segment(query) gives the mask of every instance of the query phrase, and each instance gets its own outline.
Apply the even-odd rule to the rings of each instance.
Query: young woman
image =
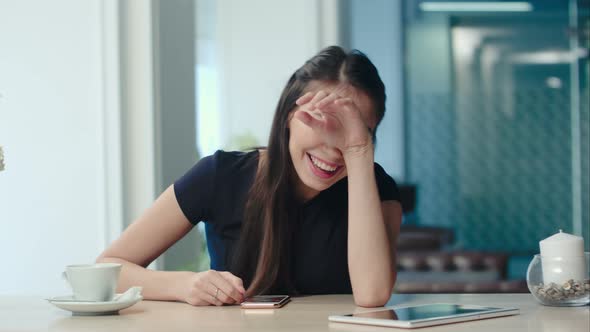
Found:
[[[311,294],[352,293],[356,304],[367,307],[384,305],[389,298],[396,278],[395,250],[401,219],[401,209],[396,184],[374,160],[375,131],[385,112],[385,89],[376,69],[367,57],[357,50],[347,53],[338,47],[328,47],[309,60],[291,76],[278,102],[267,148],[246,152],[218,152],[201,160],[189,171],[161,194],[152,206],[97,258],[99,262],[118,262],[123,264],[119,285],[121,291],[135,285],[143,286],[143,295],[147,299],[183,301],[193,305],[219,305],[240,303],[247,296],[259,294]],[[200,221],[205,221],[212,270],[202,272],[149,271],[146,266],[187,233]]]

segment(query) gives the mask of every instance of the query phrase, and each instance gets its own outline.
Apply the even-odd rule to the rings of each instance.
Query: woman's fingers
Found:
[[[216,287],[220,291],[215,290],[215,294],[217,298],[224,303],[232,304],[235,303],[240,303],[243,299],[242,293],[227,280],[223,277],[221,273],[216,271],[212,271],[210,280],[214,287]]]
[[[209,292],[205,290],[201,290],[199,295],[201,299],[208,303],[210,305],[221,306],[224,304],[218,297],[217,299],[213,293],[213,295],[209,293]]]
[[[307,104],[306,110],[311,112],[314,117],[321,119],[321,111],[328,110],[335,111],[338,109],[332,106],[343,105],[352,105],[352,99],[346,97],[344,98],[335,93],[328,93],[322,90],[315,92],[307,92],[296,101],[296,104],[300,106]]]
[[[189,275],[189,283],[186,295],[185,302],[189,303],[189,304],[198,306],[205,305],[223,305],[222,299],[216,298],[215,295],[217,291],[217,287],[211,282],[212,278],[216,271],[209,270],[203,272],[193,273]],[[219,293],[221,293],[220,289]]]
[[[220,272],[220,275],[233,285],[242,295],[243,296],[246,292],[245,288],[244,288],[242,279],[236,276],[229,272],[225,271],[224,272]]]
[[[296,100],[296,105],[298,105],[300,106],[312,100],[314,93],[312,92],[308,92],[303,95]]]
[[[207,271],[195,273],[190,276],[190,282],[185,301],[186,302],[193,305],[217,305],[241,303],[243,300],[243,295],[241,291],[243,287],[241,284],[236,286],[224,278],[220,272],[213,270],[209,270]]]
[[[327,96],[313,105],[314,108],[321,109],[327,105],[338,100],[342,98],[338,95],[334,93],[332,93]]]
[[[308,103],[310,104],[312,109],[314,104],[320,101],[328,95],[325,91],[321,90],[320,91],[314,92],[308,92],[296,100],[296,105],[301,106]]]
[[[349,106],[353,104],[353,102],[351,98],[346,97],[344,98],[338,98],[334,100],[334,103],[337,105],[349,105]]]
[[[294,117],[302,122],[306,125],[312,127],[314,126],[314,121],[318,121],[307,111],[300,110],[295,112]]]
[[[315,105],[322,100],[328,96],[328,95],[329,94],[322,90],[321,90],[317,92],[309,102],[309,108],[312,109],[316,108]]]
[[[323,112],[329,112],[333,113],[343,109],[349,110],[356,106],[355,105],[351,98],[347,98],[337,97],[333,98],[328,97],[323,100],[321,101],[322,109]],[[331,103],[324,103],[325,100],[329,100],[327,99],[330,98]]]

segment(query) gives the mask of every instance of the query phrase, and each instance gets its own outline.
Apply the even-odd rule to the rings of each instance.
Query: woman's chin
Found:
[[[331,181],[327,182],[324,180],[315,178],[312,174],[311,176],[310,176],[303,182],[307,188],[311,191],[320,192],[325,190],[332,186],[335,182],[336,181]],[[336,179],[332,179],[330,180],[334,180]]]

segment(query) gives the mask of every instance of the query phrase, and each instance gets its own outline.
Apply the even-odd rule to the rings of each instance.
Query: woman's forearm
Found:
[[[354,297],[357,305],[371,307],[384,305],[390,297],[395,279],[392,266],[392,254],[383,215],[378,191],[375,179],[373,155],[372,149],[349,156],[344,156],[348,174],[348,193],[349,197],[348,218],[348,258],[349,270]]]
[[[122,268],[118,283],[117,292],[122,292],[133,286],[142,286],[142,295],[145,299],[152,300],[183,301],[183,293],[186,289],[185,282],[192,272],[174,271],[157,271],[151,270],[125,260],[119,258],[105,257],[100,257],[96,262],[109,262],[122,264]]]

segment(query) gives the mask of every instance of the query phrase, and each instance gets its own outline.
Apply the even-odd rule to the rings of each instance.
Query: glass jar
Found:
[[[536,300],[544,305],[555,306],[581,306],[590,303],[590,252],[586,252],[583,257],[542,257],[538,254],[534,256],[528,267],[527,272],[526,279],[529,290]]]

